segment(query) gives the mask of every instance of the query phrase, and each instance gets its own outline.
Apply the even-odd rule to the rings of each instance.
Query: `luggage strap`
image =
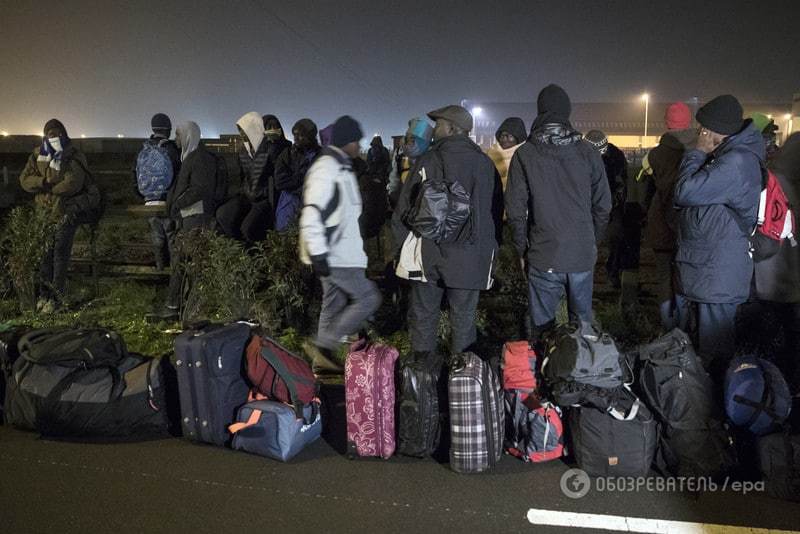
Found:
[[[620,421],[630,421],[634,419],[637,415],[640,408],[641,402],[638,397],[634,396],[635,400],[628,414],[625,415],[614,407],[609,407],[608,412],[611,416]],[[624,389],[633,394],[628,384],[623,384]]]
[[[762,413],[765,413],[775,421],[782,419],[770,406],[773,399],[771,384],[769,376],[765,371],[763,367],[759,363],[759,368],[762,374],[764,381],[764,385],[761,400],[757,402],[739,395],[735,395],[733,399],[736,402],[744,405],[753,408],[754,410],[750,417],[743,426],[748,428],[755,423]]]

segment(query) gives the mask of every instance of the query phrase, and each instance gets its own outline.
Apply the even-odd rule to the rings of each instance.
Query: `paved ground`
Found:
[[[119,444],[89,444],[45,441],[32,434],[0,426],[0,532],[11,534],[35,532],[87,533],[170,532],[262,532],[266,534],[289,532],[471,532],[534,532],[541,534],[564,532],[563,528],[532,526],[525,517],[530,508],[781,529],[800,528],[800,505],[774,500],[765,495],[752,494],[744,496],[731,491],[694,495],[686,493],[590,493],[577,501],[563,496],[558,482],[568,466],[560,461],[530,466],[506,456],[494,470],[480,475],[459,475],[433,460],[394,458],[390,460],[350,460],[340,454],[341,436],[326,436],[288,464],[215,447],[198,445],[179,439]]]

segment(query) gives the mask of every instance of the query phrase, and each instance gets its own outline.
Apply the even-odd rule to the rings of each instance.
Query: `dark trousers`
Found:
[[[268,199],[247,204],[244,218],[241,224],[241,233],[245,241],[252,243],[265,240],[267,230],[274,228],[274,217],[272,205]]]
[[[382,299],[381,295],[374,282],[366,278],[364,268],[341,268],[331,267],[329,276],[321,278],[323,293],[322,307],[319,319],[316,345],[335,351],[341,344],[344,338],[357,332],[362,325],[380,306]]]
[[[66,288],[67,272],[75,235],[78,225],[65,218],[58,226],[53,237],[52,246],[48,248],[41,265],[40,273],[43,285],[41,293],[43,298],[63,299]]]
[[[676,295],[676,315],[678,327],[688,333],[695,344],[695,348],[707,369],[718,379],[735,353],[736,345],[736,332],[735,323],[737,310],[742,303],[705,303],[692,301],[682,295]]]
[[[147,219],[151,230],[151,240],[157,269],[161,270],[170,265],[170,242],[175,231],[174,222],[168,217],[158,216]]]
[[[410,301],[408,316],[410,337],[412,350],[431,352],[437,349],[437,336],[442,300],[446,295],[449,305],[449,316],[452,335],[450,349],[452,353],[462,352],[475,343],[477,336],[475,322],[478,302],[480,294],[479,290],[448,288],[433,282],[411,282]]]
[[[570,320],[578,320],[588,322],[592,321],[593,271],[589,271],[574,273],[562,273],[540,270],[530,265],[528,271],[529,299],[530,310],[536,336],[555,322],[556,315],[562,296],[566,293]]]

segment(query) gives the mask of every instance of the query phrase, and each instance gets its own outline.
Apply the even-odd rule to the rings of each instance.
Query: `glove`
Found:
[[[330,268],[328,263],[326,254],[311,257],[312,267],[313,271],[318,277],[322,278],[326,277],[330,275]]]

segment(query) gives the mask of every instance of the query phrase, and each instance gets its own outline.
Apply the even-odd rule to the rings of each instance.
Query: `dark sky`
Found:
[[[552,1],[415,2],[353,1],[151,1],[52,1],[0,0],[0,129],[16,133],[37,133],[50,116],[62,118],[73,137],[123,134],[136,137],[148,133],[150,116],[157,111],[167,112],[175,123],[195,119],[206,136],[235,131],[235,120],[249,110],[279,115],[287,132],[295,120],[307,115],[322,127],[344,113],[361,120],[367,135],[401,133],[410,117],[465,98],[477,101],[534,101],[539,90],[550,81],[563,85],[574,101],[632,101],[646,89],[658,101],[710,97],[730,91],[744,101],[787,102],[800,87],[800,11],[799,1]]]

